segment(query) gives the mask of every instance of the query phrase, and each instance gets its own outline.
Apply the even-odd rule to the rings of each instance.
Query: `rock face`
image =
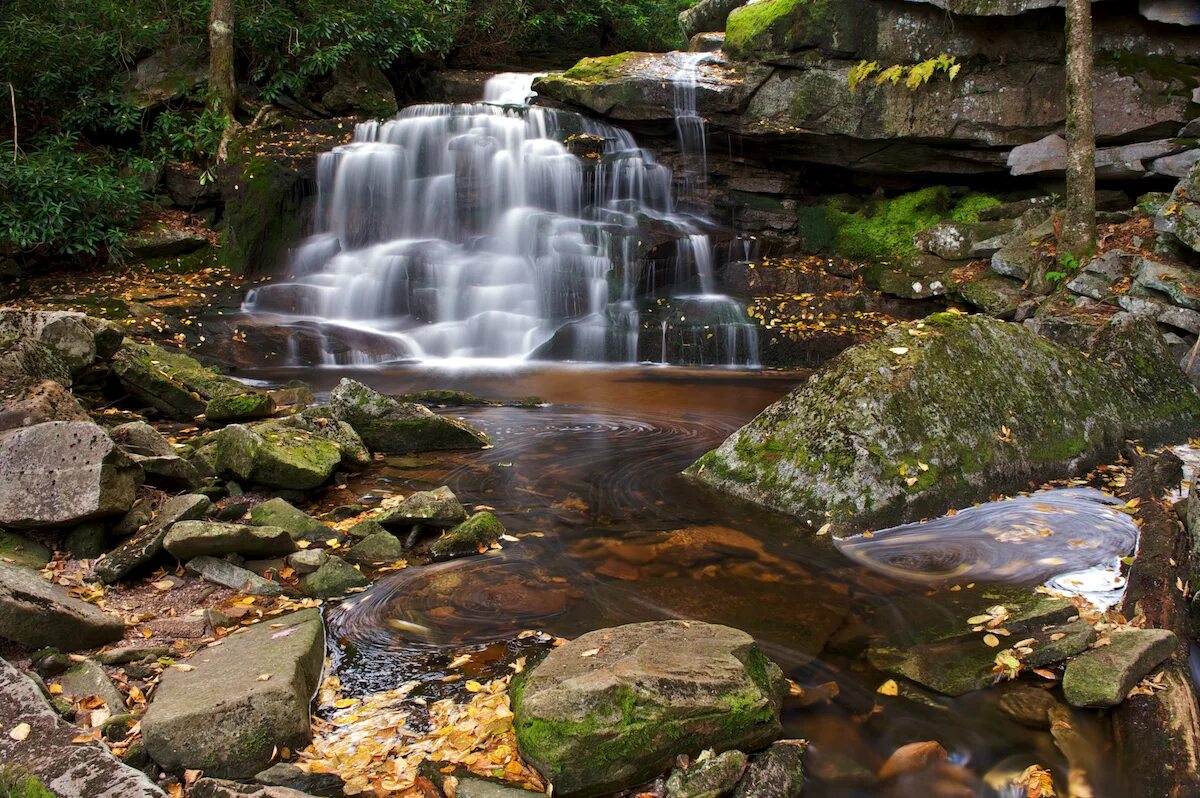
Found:
[[[847,349],[803,386],[780,400],[687,470],[692,478],[744,499],[820,523],[828,518],[870,526],[939,515],[952,507],[981,501],[996,492],[1075,473],[1111,455],[1127,437],[1161,437],[1183,428],[1200,413],[1200,401],[1157,334],[1140,326],[1138,335],[1119,334],[1096,344],[1096,352],[1113,354],[1125,367],[1117,369],[1049,342],[1016,325],[987,318],[941,313],[915,323],[894,325],[876,340]]]
[[[1064,695],[1072,705],[1083,707],[1112,707],[1122,702],[1130,691],[1140,680],[1168,658],[1178,643],[1176,636],[1170,631],[1159,629],[1130,629],[1111,632],[1109,645],[1087,652],[1072,660],[1068,665],[1063,678]]]
[[[124,632],[124,625],[119,617],[108,615],[95,606],[71,597],[64,588],[47,582],[37,572],[0,562],[0,636],[31,648],[51,646],[68,651],[99,646],[120,639]]]
[[[331,393],[331,403],[334,417],[349,424],[371,450],[389,453],[404,453],[422,451],[480,448],[490,443],[485,435],[468,424],[436,414],[424,406],[402,402],[377,392],[362,384],[344,378]]]
[[[43,527],[66,526],[127,511],[134,501],[136,489],[143,482],[143,472],[113,441],[102,428],[92,422],[54,421],[9,431],[0,436],[0,471],[7,476],[0,488],[0,525],[19,527]]]
[[[6,732],[0,736],[0,763],[35,775],[59,798],[165,798],[165,794],[144,774],[120,763],[99,740],[78,744],[72,739],[82,734],[82,729],[63,721],[46,702],[35,683],[7,662],[0,658],[0,725]],[[30,733],[24,740],[15,740],[7,732],[22,723],[30,724]]]
[[[588,797],[608,794],[637,784],[670,767],[676,755],[707,749],[760,748],[780,735],[779,713],[784,684],[781,671],[760,652],[749,635],[727,627],[695,622],[664,621],[629,625],[588,633],[553,651],[513,689],[516,734],[521,753],[555,786],[555,795]]]
[[[324,654],[324,631],[319,609],[296,612],[248,628],[245,633],[227,637],[221,647],[204,649],[189,660],[194,671],[167,670],[141,723],[146,749],[151,758],[166,770],[201,769],[213,777],[249,778],[270,764],[275,748],[288,747],[297,751],[310,740],[309,703],[318,685]],[[272,674],[269,680],[258,680],[264,672]]]
[[[271,557],[289,554],[296,550],[296,545],[286,530],[277,527],[263,526],[248,526],[226,523],[192,520],[178,522],[171,527],[164,539],[163,546],[169,553],[184,561],[201,555],[218,556],[235,553],[247,557]]]

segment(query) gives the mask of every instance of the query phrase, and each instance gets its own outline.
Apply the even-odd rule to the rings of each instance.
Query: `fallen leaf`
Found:
[[[31,727],[29,723],[25,723],[24,722],[16,725],[9,733],[9,737],[16,741],[23,741],[27,739],[31,731]]]

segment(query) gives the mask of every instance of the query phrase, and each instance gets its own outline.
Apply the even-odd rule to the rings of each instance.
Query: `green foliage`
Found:
[[[158,115],[146,137],[146,144],[151,154],[173,160],[206,163],[213,161],[227,123],[224,117],[207,105],[198,111],[168,110]]]
[[[963,223],[977,223],[979,210],[999,204],[999,200],[989,195],[971,193],[956,202],[952,200],[949,190],[943,186],[933,186],[886,200],[880,200],[852,213],[840,209],[831,204],[827,208],[828,218],[837,225],[836,252],[845,257],[857,260],[880,262],[915,256],[917,251],[912,238],[919,232],[948,219]]]
[[[790,18],[799,6],[807,0],[761,0],[760,2],[744,5],[731,13],[727,21],[726,34],[726,46],[734,51],[743,51],[757,41],[764,37],[776,22]]]
[[[135,220],[142,196],[135,171],[148,165],[138,160],[122,174],[111,158],[84,154],[78,150],[78,140],[68,135],[48,140],[43,147],[15,159],[0,157],[0,247],[52,256],[75,255],[93,255],[118,246],[124,237],[122,228]]]
[[[974,224],[979,222],[981,211],[987,208],[995,207],[1003,203],[993,195],[975,192],[971,192],[959,201],[951,214],[951,219],[956,222],[966,224]]]
[[[48,789],[37,777],[25,773],[11,766],[0,766],[0,798],[55,798],[55,794]]]
[[[911,90],[915,90],[929,81],[938,72],[944,72],[952,82],[962,68],[955,57],[942,53],[924,61],[909,65],[893,65],[882,69],[877,61],[861,61],[851,68],[848,77],[849,86],[852,94],[863,80],[875,74],[875,85],[887,83],[895,85],[903,81],[904,85]]]

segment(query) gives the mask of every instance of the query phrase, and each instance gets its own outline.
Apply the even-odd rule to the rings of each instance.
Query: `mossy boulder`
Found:
[[[1176,635],[1166,629],[1118,629],[1108,634],[1109,645],[1089,651],[1072,660],[1064,673],[1063,688],[1066,700],[1074,706],[1102,708],[1115,706],[1125,700],[1130,690],[1144,677],[1170,657],[1178,643]]]
[[[266,418],[274,414],[276,407],[273,399],[269,394],[262,392],[246,392],[215,397],[207,402],[204,414],[208,422],[219,423]]]
[[[403,559],[405,554],[403,543],[396,537],[390,533],[383,531],[366,537],[357,542],[347,552],[346,559],[353,563],[376,563],[393,562]]]
[[[517,742],[522,756],[555,785],[555,794],[572,798],[586,798],[618,792],[647,780],[670,768],[679,754],[697,755],[704,750],[757,749],[772,742],[780,733],[779,711],[784,691],[783,672],[758,649],[750,635],[725,626],[697,622],[663,621],[627,625],[590,632],[556,649],[512,687]]]
[[[467,519],[467,512],[461,503],[447,485],[428,491],[418,491],[405,498],[400,504],[377,517],[375,521],[385,527],[402,528],[419,524],[425,526],[446,529],[456,526]]]
[[[678,14],[679,22],[686,39],[690,39],[699,33],[724,31],[726,27],[726,21],[730,13],[735,9],[744,4],[747,0],[701,0]]]
[[[1186,177],[1179,181],[1168,200],[1162,204],[1156,215],[1154,225],[1156,230],[1169,234],[1194,251],[1200,252],[1200,163],[1196,163]]]
[[[800,740],[780,740],[752,758],[746,773],[735,789],[733,798],[799,798],[803,791],[805,776],[803,765],[807,742]]]
[[[420,405],[406,403],[380,393],[360,383],[344,378],[330,395],[333,417],[350,425],[370,449],[388,453],[405,453],[419,451],[483,448],[491,443],[485,434],[466,423],[439,415]]]
[[[671,772],[666,783],[667,795],[671,798],[718,798],[731,792],[746,770],[748,758],[742,751],[731,750],[718,754],[708,749],[686,768],[677,768]]]
[[[1071,476],[1111,457],[1128,436],[1160,440],[1187,429],[1200,415],[1200,401],[1159,336],[1143,326],[1138,335],[1115,335],[1111,361],[1083,355],[1045,340],[1023,327],[985,317],[940,312],[920,321],[893,325],[875,340],[845,350],[806,384],[772,406],[686,470],[691,477],[730,494],[819,524],[830,518],[859,525],[883,525],[935,515],[1035,481]]]
[[[483,511],[474,514],[467,520],[448,531],[430,545],[429,554],[434,560],[441,560],[480,553],[499,540],[502,535],[506,534],[506,530],[502,523],[491,512]]]
[[[257,526],[279,527],[285,529],[294,540],[305,540],[311,542],[324,541],[333,535],[332,529],[325,524],[300,510],[285,500],[277,497],[261,503],[253,507],[250,512],[250,524]]]
[[[304,430],[334,443],[341,449],[344,466],[360,468],[373,463],[372,453],[355,430],[346,422],[333,418],[331,409],[327,407],[316,407],[307,409],[299,414],[272,421],[270,425]]]
[[[339,557],[330,556],[316,570],[304,576],[301,582],[303,592],[309,597],[324,599],[343,595],[352,589],[365,587],[371,583],[359,570]]]
[[[306,490],[318,487],[326,481],[341,462],[342,452],[336,444],[303,430],[277,427],[255,428],[234,424],[223,429],[214,436],[214,467],[217,472],[228,477],[270,487]]]
[[[156,345],[127,342],[117,353],[113,363],[113,371],[126,391],[136,399],[146,403],[170,418],[189,421],[205,411],[208,401],[214,398],[242,394],[247,390],[244,385],[203,365],[185,353],[170,351]]]
[[[72,383],[71,372],[66,362],[55,350],[32,338],[13,334],[0,336],[0,390],[7,396],[12,396],[22,389],[48,380],[53,381],[64,387],[70,387]]]

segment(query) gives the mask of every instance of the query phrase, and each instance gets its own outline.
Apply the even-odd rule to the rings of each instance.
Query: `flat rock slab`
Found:
[[[185,567],[186,571],[202,577],[210,582],[227,587],[249,595],[280,595],[283,591],[282,586],[248,570],[226,561],[209,556],[199,556],[190,560]]]
[[[309,704],[318,685],[324,656],[324,629],[319,609],[307,609],[247,627],[245,632],[226,637],[222,646],[202,650],[188,661],[194,671],[167,670],[142,721],[143,737],[149,756],[166,770],[199,769],[216,778],[249,778],[269,765],[275,748],[302,749],[311,739]]]
[[[100,664],[92,660],[87,660],[69,669],[56,679],[63,688],[65,696],[75,699],[81,699],[94,696],[103,700],[110,712],[114,715],[124,713],[127,708],[124,698],[113,684]]]
[[[121,618],[105,613],[95,606],[70,596],[66,589],[45,580],[37,572],[0,562],[0,636],[32,648],[51,646],[67,651],[97,647],[120,639],[125,631]]]
[[[6,477],[0,484],[0,525],[18,527],[48,527],[69,526],[93,519],[126,512],[134,502],[137,487],[143,482],[143,472],[112,440],[102,427],[90,422],[74,421],[54,421],[13,430],[0,437],[0,471]]]
[[[310,794],[286,787],[273,785],[252,785],[222,779],[208,778],[202,778],[196,782],[191,791],[192,798],[313,798]]]
[[[165,794],[142,773],[126,766],[110,754],[100,742],[72,743],[72,739],[83,734],[83,730],[62,720],[46,702],[34,682],[4,660],[0,660],[0,728],[0,762],[26,770],[36,776],[60,798],[165,798]],[[9,732],[22,723],[30,724],[30,733],[22,742],[12,739]]]
[[[1121,703],[1140,680],[1169,658],[1178,641],[1174,633],[1159,629],[1130,629],[1109,633],[1110,644],[1087,652],[1069,662],[1063,677],[1064,696],[1071,705],[1082,707],[1111,707]]]
[[[760,748],[780,735],[779,713],[784,685],[782,671],[759,650],[749,635],[729,627],[698,622],[660,621],[596,630],[552,651],[514,690],[515,726],[520,751],[555,787],[555,795],[589,797],[609,794],[645,781],[670,767],[678,754],[697,754],[704,749]]]
[[[49,562],[52,553],[46,546],[27,538],[0,530],[0,561],[37,570],[42,568]]]
[[[241,525],[228,523],[189,520],[175,523],[164,538],[163,545],[168,552],[181,560],[188,560],[199,555],[220,556],[228,554],[238,554],[248,557],[268,557],[290,554],[296,550],[296,545],[287,531],[278,527]]]
[[[199,494],[185,494],[170,499],[164,503],[146,526],[108,554],[94,566],[94,575],[106,584],[112,584],[140,567],[149,563],[161,554],[165,537],[172,526],[179,521],[198,519],[212,510],[212,503],[207,497]]]

